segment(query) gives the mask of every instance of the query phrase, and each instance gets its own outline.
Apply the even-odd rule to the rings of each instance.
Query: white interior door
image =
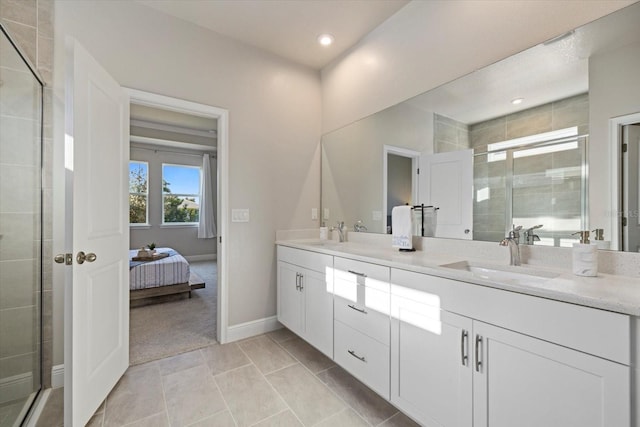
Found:
[[[420,158],[419,193],[419,202],[439,208],[437,215],[437,222],[435,237],[466,239],[472,239],[473,211],[473,150],[463,150],[451,152],[432,154],[423,154]]]
[[[129,238],[128,213],[129,99],[123,90],[77,42],[70,40],[67,44],[67,75],[65,99],[65,154],[67,195],[66,199],[67,249],[73,256],[73,264],[68,270],[65,292],[65,426],[84,426],[128,367],[129,330],[128,247]],[[81,264],[77,258],[81,251],[87,253],[87,260]],[[92,262],[90,254],[96,254]]]

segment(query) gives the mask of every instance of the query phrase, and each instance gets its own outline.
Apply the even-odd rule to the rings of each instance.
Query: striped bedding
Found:
[[[190,275],[189,265],[185,258],[171,248],[156,248],[157,253],[169,252],[170,256],[154,261],[140,263],[131,261],[133,257],[137,256],[138,250],[130,250],[129,254],[130,266],[130,290],[137,290],[165,286],[188,282]]]

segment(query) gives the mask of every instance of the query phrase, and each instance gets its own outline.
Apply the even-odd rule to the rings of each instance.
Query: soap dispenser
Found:
[[[325,223],[326,222],[322,222],[322,226],[320,228],[320,233],[319,235],[321,240],[328,240],[328,228]]]
[[[606,250],[610,249],[610,241],[606,240],[604,240],[604,229],[600,228],[591,231],[595,234],[594,241],[599,249],[603,249]]]
[[[574,275],[592,277],[597,276],[598,258],[597,245],[589,241],[589,231],[585,230],[573,233],[573,235],[580,234],[580,243],[573,243],[573,251],[572,255],[573,261],[572,265]]]

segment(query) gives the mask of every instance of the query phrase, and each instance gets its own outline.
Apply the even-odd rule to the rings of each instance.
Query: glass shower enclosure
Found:
[[[43,84],[3,28],[0,24],[0,427],[21,425],[42,387],[42,338],[42,236],[42,181],[42,112]]]

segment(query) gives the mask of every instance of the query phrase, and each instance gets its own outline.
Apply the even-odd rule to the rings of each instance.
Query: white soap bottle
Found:
[[[327,228],[325,224],[323,221],[321,228],[320,226],[320,231],[319,236],[321,240],[327,240],[328,238],[328,226]]]
[[[589,241],[589,231],[584,230],[573,234],[580,234],[580,243],[574,243],[572,255],[573,261],[572,265],[574,274],[579,276],[594,277],[597,275],[598,263],[598,248],[596,244]]]

